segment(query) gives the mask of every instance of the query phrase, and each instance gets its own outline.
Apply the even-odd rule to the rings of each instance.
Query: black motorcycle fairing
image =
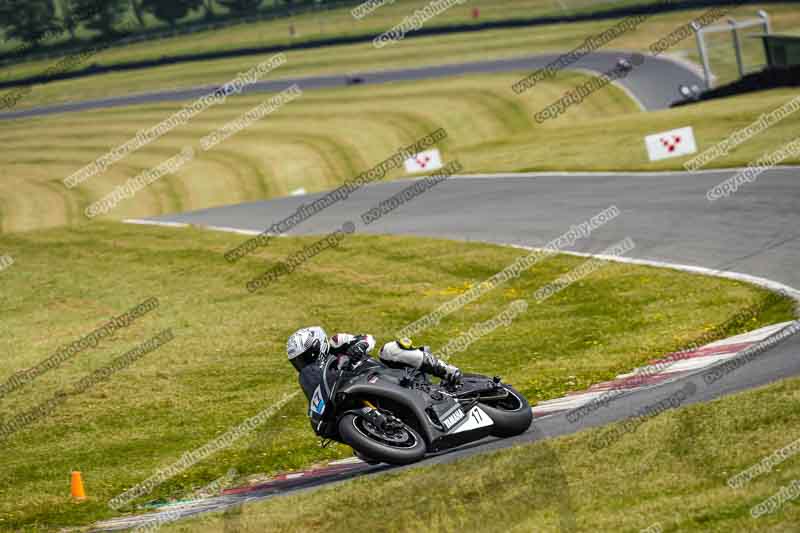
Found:
[[[399,406],[411,413],[416,423],[412,424],[429,445],[437,436],[431,429],[428,424],[420,423],[427,418],[425,410],[427,403],[422,393],[414,391],[399,385],[400,377],[395,377],[396,382],[389,376],[381,374],[377,383],[368,383],[367,376],[361,375],[337,388],[337,395],[342,394],[346,398],[371,398],[379,403],[388,400],[396,410]]]
[[[462,383],[456,387],[446,383],[432,383],[424,373],[413,369],[392,369],[379,360],[368,358],[347,361],[340,367],[328,361],[322,370],[324,378],[310,404],[318,409],[309,411],[314,429],[320,436],[349,444],[365,455],[380,458],[385,462],[400,464],[414,460],[420,449],[403,451],[388,444],[375,444],[372,437],[361,434],[352,426],[362,419],[373,425],[383,433],[381,419],[390,421],[387,434],[393,435],[399,431],[395,426],[399,424],[416,435],[424,450],[436,452],[492,436],[511,436],[521,433],[530,425],[531,414],[526,400],[520,396],[520,406],[527,408],[528,418],[504,405],[512,388],[503,384],[499,377],[491,378],[475,374],[465,375]]]
[[[423,373],[390,369],[378,361],[376,365],[350,375],[343,374],[340,378],[336,396],[341,395],[345,398],[363,398],[384,405],[388,403],[391,411],[401,410],[410,416],[401,417],[409,423],[420,433],[430,450],[434,451],[480,439],[490,434],[490,428],[481,428],[463,433],[455,432],[465,420],[468,412],[477,404],[477,400],[472,398],[458,402],[445,386],[431,384]],[[469,381],[467,388],[477,393],[495,388],[492,380],[483,377]],[[446,412],[447,417],[439,418]]]
[[[343,416],[341,405],[337,406],[333,400],[340,394],[342,384],[375,370],[386,370],[382,363],[371,358],[367,358],[350,362],[339,370],[337,357],[329,357],[320,365],[311,365],[302,371],[300,378],[300,382],[305,394],[309,400],[309,409],[308,413],[310,425],[317,435],[324,438],[335,438],[337,430],[338,419]],[[401,373],[395,378],[399,381]],[[361,403],[355,407],[361,408]]]

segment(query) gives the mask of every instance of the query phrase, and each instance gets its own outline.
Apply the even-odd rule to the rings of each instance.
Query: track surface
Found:
[[[357,224],[357,232],[418,235],[534,246],[540,246],[613,204],[622,212],[616,219],[594,232],[588,240],[578,241],[575,251],[597,252],[629,235],[637,244],[631,256],[747,273],[800,288],[800,168],[771,169],[733,196],[710,203],[705,197],[705,191],[735,174],[731,171],[717,171],[692,175],[685,173],[641,174],[634,173],[544,174],[525,177],[513,176],[451,178],[365,228],[359,216],[410,184],[402,181],[369,185],[297,226],[290,234],[326,234],[350,219]],[[322,195],[310,195],[215,208],[153,218],[157,220],[230,227],[260,231],[294,212],[299,205],[311,203]]]
[[[793,287],[800,287],[800,168],[771,169],[733,196],[710,204],[705,197],[706,190],[734,174],[731,170],[690,175],[682,173],[654,173],[548,174],[521,176],[453,177],[366,227],[359,216],[408,185],[409,181],[374,184],[364,188],[299,225],[291,234],[326,234],[350,220],[356,223],[357,233],[401,234],[533,246],[540,246],[613,204],[621,210],[620,216],[577,243],[574,251],[597,252],[626,237],[632,237],[636,244],[632,257],[734,271],[769,278]],[[627,394],[572,424],[563,413],[537,419],[527,433],[513,439],[485,441],[428,459],[420,464],[447,462],[479,452],[566,434],[633,416],[643,406],[652,405],[694,382],[697,391],[686,403],[705,401],[800,373],[800,335],[793,335],[758,357],[755,361],[708,386],[698,373],[674,381]],[[260,231],[292,213],[301,203],[309,203],[321,195],[310,195],[224,207],[161,217],[152,220]],[[316,479],[290,487],[289,491],[308,489],[357,475],[388,470],[385,466],[362,467],[347,475]],[[288,492],[267,490],[249,496],[247,500],[260,499]]]
[[[663,109],[681,98],[678,88],[681,84],[703,86],[702,78],[690,68],[666,59],[644,56],[644,62],[619,82],[629,90],[647,110]],[[545,66],[557,58],[558,54],[543,54],[524,58],[477,62],[365,73],[360,75],[366,84],[423,80],[468,74],[518,71],[523,75]],[[75,102],[0,113],[0,119],[26,118],[56,114],[161,102],[193,100],[214,90],[219,86],[205,86],[190,89],[163,91],[102,99]],[[346,75],[330,75],[257,82],[242,92],[248,93],[281,91],[296,82],[303,90],[342,87],[346,86]],[[606,51],[593,53],[583,58],[570,67],[605,73],[613,68],[620,57],[630,57],[631,52],[620,52]]]

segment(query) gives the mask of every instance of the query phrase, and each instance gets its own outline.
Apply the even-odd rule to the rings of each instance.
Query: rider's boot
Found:
[[[437,358],[426,351],[424,355],[420,370],[442,379],[450,383],[456,384],[460,382],[461,378],[461,371],[453,365],[448,364],[442,360]]]

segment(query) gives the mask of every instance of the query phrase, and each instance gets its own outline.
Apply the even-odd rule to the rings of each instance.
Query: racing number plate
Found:
[[[493,421],[480,407],[476,405],[469,412],[466,416],[464,421],[459,424],[451,433],[458,433],[481,428],[493,425]]]

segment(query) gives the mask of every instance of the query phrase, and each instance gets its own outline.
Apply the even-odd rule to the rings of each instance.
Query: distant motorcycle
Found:
[[[428,453],[436,452],[492,436],[509,437],[525,432],[532,422],[532,412],[528,401],[511,386],[503,383],[499,377],[490,378],[475,374],[466,374],[459,385],[433,384],[427,375],[415,369],[393,369],[374,359],[366,358],[349,365],[338,371],[332,369],[336,358],[329,358],[323,369],[323,380],[312,397],[309,413],[315,432],[321,437],[349,445],[363,458],[371,462],[382,462],[399,465],[419,461]]]
[[[633,66],[629,60],[625,58],[619,58],[616,63],[616,67],[619,71],[626,72],[630,72],[633,68]]]
[[[364,78],[360,75],[350,73],[345,76],[345,81],[346,85],[359,85],[364,83]]]

